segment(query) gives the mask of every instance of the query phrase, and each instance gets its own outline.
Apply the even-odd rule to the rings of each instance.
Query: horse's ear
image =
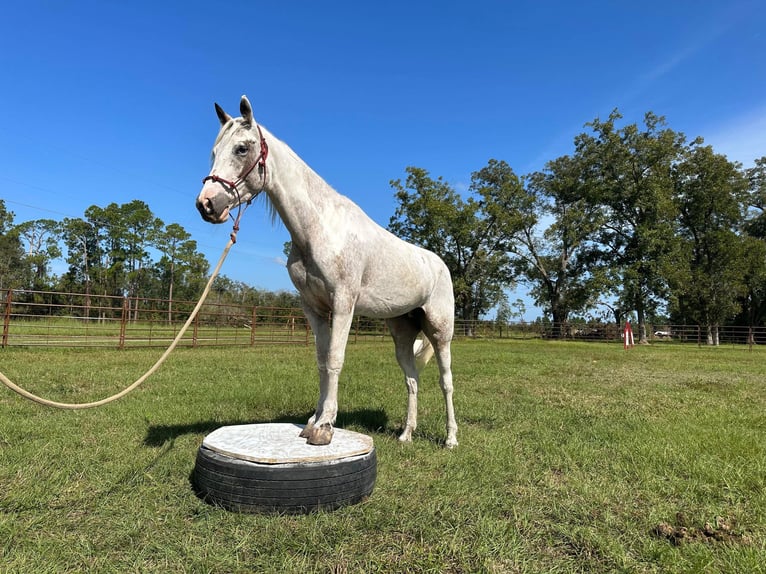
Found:
[[[245,95],[243,95],[240,102],[240,113],[245,123],[250,125],[254,125],[252,109],[251,105],[249,101]]]
[[[232,119],[216,102],[215,104],[215,109],[220,122],[222,126]]]

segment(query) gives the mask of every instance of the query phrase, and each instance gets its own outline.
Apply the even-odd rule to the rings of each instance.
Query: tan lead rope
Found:
[[[22,396],[32,401],[46,406],[69,410],[86,409],[101,406],[119,399],[126,395],[138,387],[158,369],[177,345],[198,313],[210,291],[214,280],[220,271],[231,247],[236,241],[236,233],[238,229],[239,216],[230,240],[223,252],[216,267],[211,275],[199,301],[189,317],[169,347],[147,372],[128,387],[116,394],[98,401],[83,403],[63,403],[42,398],[27,391],[15,384],[0,371],[0,381],[7,387]]]

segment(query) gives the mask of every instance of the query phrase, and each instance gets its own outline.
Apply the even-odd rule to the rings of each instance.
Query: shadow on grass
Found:
[[[172,425],[153,425],[148,428],[146,436],[143,441],[146,446],[159,447],[173,441],[178,437],[191,434],[196,435],[206,435],[220,427],[247,424],[282,423],[305,424],[312,413],[308,412],[301,414],[288,414],[266,420],[239,420],[221,421],[217,420],[201,421],[193,423]],[[385,432],[388,420],[385,412],[381,409],[359,409],[361,410],[339,412],[337,417],[336,428],[358,427],[367,432]]]

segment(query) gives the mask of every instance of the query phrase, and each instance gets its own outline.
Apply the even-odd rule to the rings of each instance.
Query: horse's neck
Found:
[[[286,144],[271,136],[269,140],[270,150],[270,180],[266,190],[273,205],[280,218],[290,233],[293,241],[301,245],[308,245],[310,239],[308,234],[318,228],[324,220],[322,214],[325,209],[336,204],[338,194]]]

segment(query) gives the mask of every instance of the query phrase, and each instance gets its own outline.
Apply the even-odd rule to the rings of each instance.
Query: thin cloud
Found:
[[[705,136],[705,142],[713,146],[716,152],[727,156],[729,160],[741,162],[745,167],[749,167],[753,164],[755,159],[766,156],[766,104],[760,108],[752,110],[731,120],[712,128]]]
[[[677,46],[675,50],[657,64],[639,76],[637,81],[627,95],[630,99],[648,90],[651,86],[678,68],[697,54],[726,34],[733,28],[746,16],[748,10],[742,9],[733,10],[730,5],[723,12],[719,12],[715,20],[710,22],[708,26],[699,29],[696,35],[684,44]]]
[[[616,107],[622,113],[626,121],[641,121],[631,119],[633,112],[632,107],[638,102],[658,83],[728,32],[749,13],[749,3],[745,3],[737,10],[728,9],[695,37],[683,44],[678,46],[657,63],[637,75],[634,80],[606,98],[593,112],[567,128],[553,134],[548,145],[526,166],[526,171],[539,170],[548,161],[559,155],[572,153],[574,146],[573,140],[576,135],[586,130],[585,123],[598,117],[602,119]],[[754,129],[751,133],[741,129],[736,131],[747,132],[749,141],[756,145],[759,135]],[[761,121],[766,114],[760,113]],[[737,158],[740,162],[745,160]],[[766,149],[761,154],[766,154]]]

